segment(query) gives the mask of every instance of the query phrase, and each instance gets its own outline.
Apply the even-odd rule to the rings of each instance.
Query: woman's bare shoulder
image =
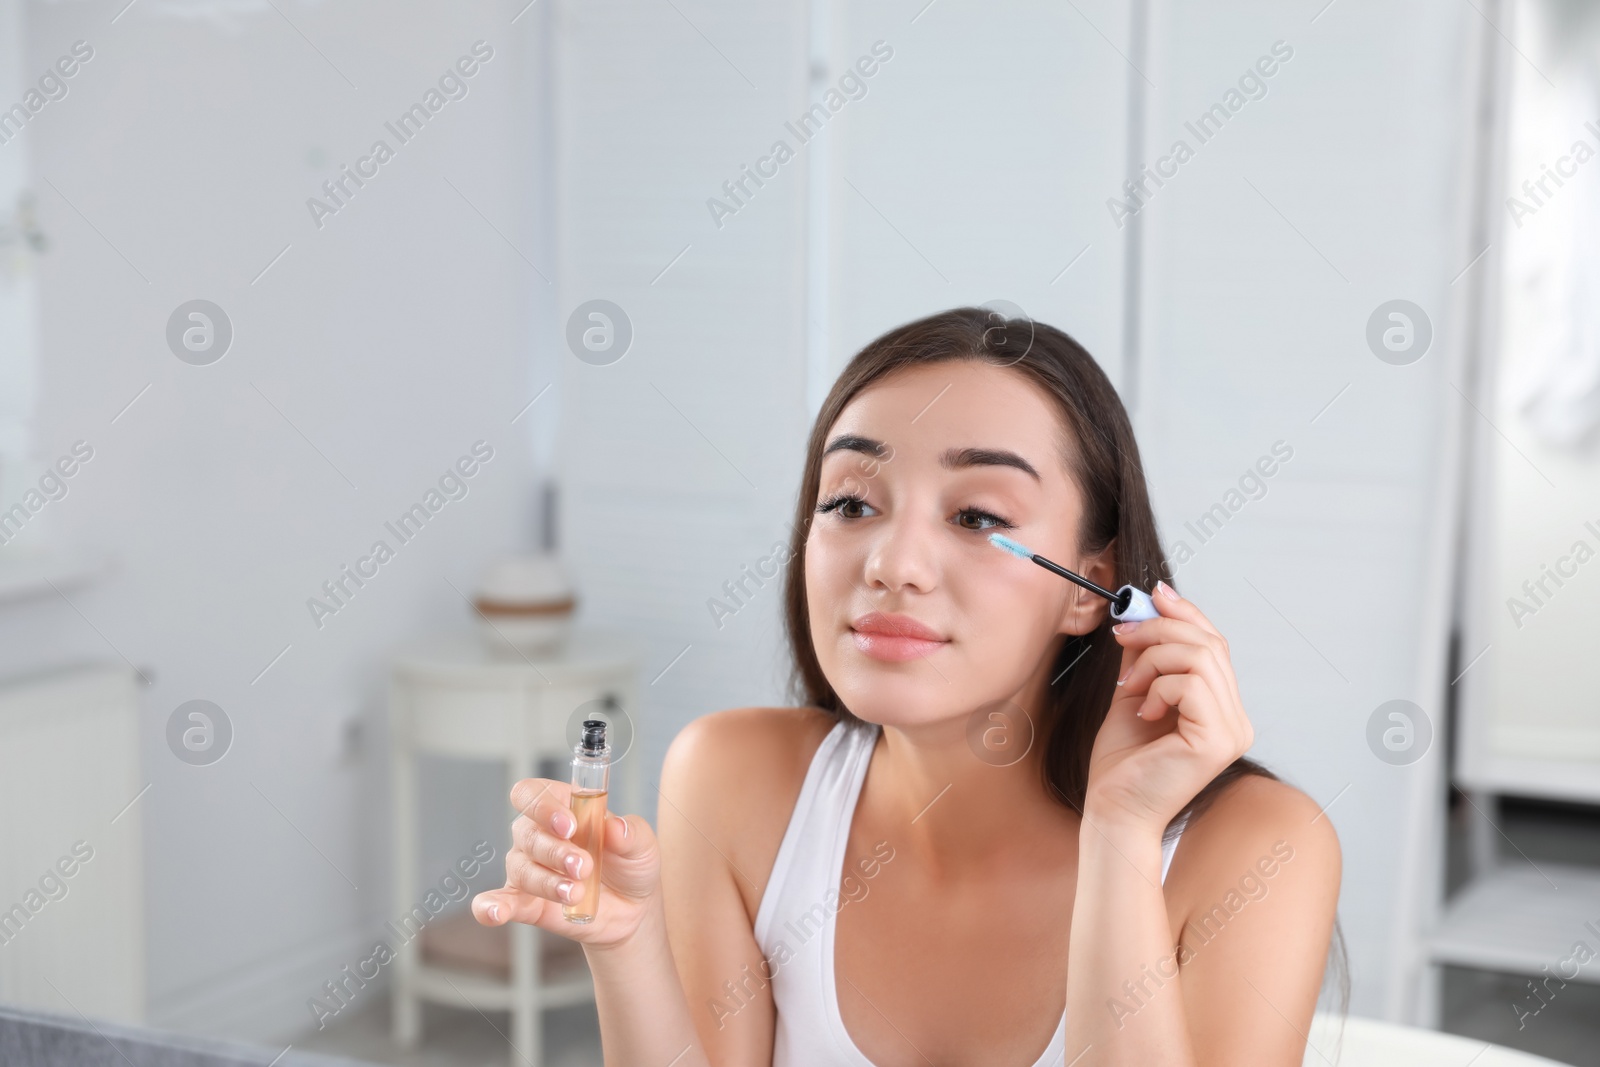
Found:
[[[698,776],[715,767],[721,775],[760,779],[798,769],[802,778],[818,745],[836,720],[832,715],[814,707],[740,707],[708,713],[689,722],[669,745],[666,762],[692,765]]]
[[[736,736],[741,741],[757,740],[810,729],[826,732],[826,728],[836,721],[834,716],[816,707],[780,706],[747,706],[710,712],[690,721],[679,733],[680,738],[687,734],[699,734],[709,738],[720,739]]]
[[[737,869],[733,874],[753,918],[810,763],[824,737],[838,719],[815,707],[742,707],[712,712],[692,720],[674,738],[664,760],[661,784],[661,807],[670,806]]]
[[[1337,895],[1342,866],[1340,843],[1328,815],[1314,799],[1288,782],[1251,773],[1240,777],[1224,788],[1206,810],[1187,824],[1173,858],[1171,884],[1189,910],[1210,908],[1213,896],[1251,876],[1281,881],[1276,874],[1293,867],[1292,881],[1315,893],[1317,887]]]

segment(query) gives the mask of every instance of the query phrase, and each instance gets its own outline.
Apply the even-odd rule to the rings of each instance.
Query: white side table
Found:
[[[475,632],[440,637],[400,650],[393,662],[390,699],[395,840],[394,885],[396,908],[405,908],[417,894],[418,825],[415,756],[425,754],[504,762],[507,791],[519,779],[536,776],[540,758],[569,759],[576,736],[567,738],[568,724],[582,704],[608,698],[623,711],[610,710],[602,716],[614,722],[625,714],[634,732],[629,753],[615,752],[611,810],[637,812],[640,794],[637,721],[639,657],[636,646],[621,633],[578,629],[560,651],[524,658],[508,652],[491,652]],[[421,999],[467,1008],[509,1010],[512,1014],[512,1063],[541,1064],[542,1010],[594,1001],[592,981],[588,975],[553,984],[540,982],[539,930],[512,923],[510,982],[423,963],[418,937],[399,947],[394,964],[393,1036],[400,1045],[415,1045],[421,1039]]]

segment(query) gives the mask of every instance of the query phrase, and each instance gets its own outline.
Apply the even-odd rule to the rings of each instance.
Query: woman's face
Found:
[[[961,360],[911,368],[874,383],[848,403],[825,438],[818,501],[806,547],[805,576],[812,639],[821,667],[845,705],[860,718],[888,725],[909,725],[964,718],[979,708],[1009,698],[1030,714],[1062,633],[1088,633],[1105,617],[1104,600],[989,543],[989,533],[1000,532],[1104,585],[1110,580],[1110,552],[1097,561],[1080,558],[1077,543],[1083,501],[1065,463],[1064,448],[1076,447],[1048,395],[1015,370]]]

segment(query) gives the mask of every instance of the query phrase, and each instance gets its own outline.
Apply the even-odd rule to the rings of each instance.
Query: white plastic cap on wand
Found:
[[[1157,618],[1159,614],[1150,595],[1137,589],[1131,585],[1125,585],[1118,590],[1119,600],[1111,605],[1110,614],[1119,622],[1134,622]],[[1122,602],[1123,596],[1127,598],[1125,606],[1119,610],[1117,605]]]

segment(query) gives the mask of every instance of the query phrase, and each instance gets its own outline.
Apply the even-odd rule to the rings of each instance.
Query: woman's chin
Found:
[[[963,714],[964,704],[954,695],[951,684],[929,671],[926,677],[890,676],[870,670],[852,673],[834,690],[845,706],[858,718],[885,726],[911,726],[928,724]]]

